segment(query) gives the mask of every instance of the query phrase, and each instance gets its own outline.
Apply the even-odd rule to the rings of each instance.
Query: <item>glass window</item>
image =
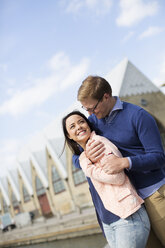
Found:
[[[24,202],[26,202],[30,201],[30,196],[27,191],[24,185],[23,186],[23,194]]]
[[[37,196],[43,195],[45,193],[45,189],[41,182],[41,181],[37,175],[35,180],[36,186]]]
[[[82,170],[77,168],[73,165],[72,164],[72,169],[74,184],[77,185],[78,185],[82,183],[86,182],[86,178],[83,171]]]
[[[14,207],[19,206],[19,204],[16,198],[14,193],[12,191],[12,197],[11,195],[12,201],[13,208]]]
[[[4,213],[10,212],[8,210],[8,207],[5,200],[3,198],[3,207]]]
[[[60,177],[58,172],[55,167],[56,166],[52,166],[52,181],[55,194],[59,193],[63,191],[65,191],[65,186],[63,181]]]

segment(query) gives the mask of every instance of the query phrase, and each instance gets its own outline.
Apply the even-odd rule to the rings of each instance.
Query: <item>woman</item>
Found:
[[[111,221],[108,224],[102,221],[103,231],[109,244],[113,248],[125,247],[130,248],[141,248],[145,247],[148,237],[150,229],[150,223],[146,211],[142,205],[143,201],[137,194],[130,182],[124,171],[113,175],[105,173],[102,168],[102,164],[106,162],[106,157],[114,153],[117,156],[121,156],[121,154],[115,145],[104,137],[95,134],[89,121],[80,111],[73,111],[63,118],[63,131],[68,145],[75,154],[81,154],[79,158],[80,165],[86,176],[91,179],[92,184],[100,197],[105,208],[110,214],[112,213],[120,217],[118,221]],[[106,149],[102,158],[94,164],[86,157],[85,148],[88,141],[96,140],[101,139],[104,144]],[[102,220],[101,213],[98,219]],[[120,239],[115,237],[120,234]],[[94,203],[96,210],[98,206]],[[81,148],[85,151],[81,153]],[[98,210],[97,213],[99,215]]]

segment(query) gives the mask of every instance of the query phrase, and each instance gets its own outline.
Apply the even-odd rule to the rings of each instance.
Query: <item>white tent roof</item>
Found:
[[[126,58],[120,62],[109,74],[105,77],[110,84],[112,88],[112,92],[113,94],[114,95],[122,97],[146,93],[157,92],[161,90],[157,87],[157,86],[153,84],[151,80],[150,80],[139,70]]]

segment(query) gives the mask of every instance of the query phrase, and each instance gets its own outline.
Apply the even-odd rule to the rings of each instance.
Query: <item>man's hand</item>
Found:
[[[112,154],[106,157],[108,158],[105,159],[103,164],[102,167],[105,173],[110,174],[115,174],[120,172],[124,169],[129,168],[129,160],[126,158],[120,158]]]
[[[90,161],[94,163],[98,160],[105,154],[103,153],[105,149],[104,144],[100,141],[89,141],[88,143],[87,141],[86,148],[86,157],[87,155],[88,159],[92,160]]]

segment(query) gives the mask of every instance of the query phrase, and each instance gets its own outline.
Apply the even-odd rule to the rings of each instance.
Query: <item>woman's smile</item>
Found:
[[[90,128],[84,118],[78,115],[73,115],[69,117],[68,117],[66,121],[66,128],[68,133],[68,137],[76,142],[81,146],[84,148],[90,136],[91,132]]]

